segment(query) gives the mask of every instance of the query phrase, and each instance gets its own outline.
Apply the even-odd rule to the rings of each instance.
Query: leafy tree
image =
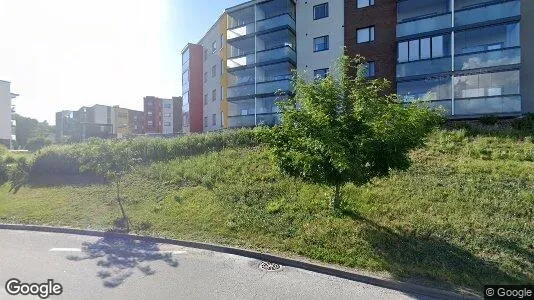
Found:
[[[20,188],[24,185],[28,183],[31,166],[28,162],[25,157],[19,157],[16,161],[14,165],[9,172],[9,181],[11,185],[10,192],[12,191],[16,194]]]
[[[50,126],[46,121],[40,123],[38,120],[21,116],[15,113],[14,117],[16,121],[15,133],[17,138],[17,142],[20,147],[24,148],[28,147],[28,142],[33,138],[43,138],[47,140],[54,140],[54,126]]]
[[[7,182],[9,178],[8,174],[8,168],[7,164],[1,156],[0,157],[0,186]]]
[[[350,182],[361,186],[376,177],[386,176],[393,169],[406,169],[410,166],[409,151],[422,145],[425,137],[442,119],[439,112],[417,105],[403,106],[396,95],[385,95],[389,85],[385,79],[369,80],[364,75],[366,70],[361,67],[365,61],[361,56],[351,59],[345,56],[338,61],[337,79],[332,75],[308,83],[302,76],[296,75],[294,80],[295,94],[287,101],[279,102],[282,118],[281,124],[271,130],[267,139],[281,170],[290,175],[313,183],[324,184],[332,187],[334,192],[330,205],[333,210],[338,211],[341,205],[342,189],[345,184]],[[356,76],[350,75],[357,69]]]
[[[33,137],[28,139],[26,145],[27,150],[33,151],[37,151],[43,148],[52,144],[52,140],[51,139],[39,136],[40,137]]]
[[[135,158],[131,145],[124,145],[108,141],[98,140],[90,140],[89,147],[83,157],[81,164],[81,171],[90,171],[104,177],[115,185],[116,193],[116,201],[120,208],[122,216],[122,224],[128,233],[130,222],[124,208],[124,199],[121,195],[121,186],[124,177],[127,173],[131,172],[138,163],[138,159]]]

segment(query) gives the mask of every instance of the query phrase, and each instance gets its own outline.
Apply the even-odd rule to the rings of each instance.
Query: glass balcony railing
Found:
[[[254,23],[250,23],[239,27],[233,28],[227,30],[227,40],[230,40],[255,33],[255,28]]]
[[[248,96],[254,95],[255,93],[255,85],[253,84],[250,84],[246,85],[242,85],[230,87],[228,87],[227,93],[227,97],[230,98]]]
[[[271,94],[275,93],[279,91],[286,92],[291,90],[292,88],[290,79],[284,79],[282,80],[263,82],[257,83],[257,89],[256,93],[259,94]]]
[[[249,65],[253,65],[255,62],[255,55],[253,54],[249,54],[243,56],[231,58],[230,57],[227,61],[227,68],[229,69],[247,66]]]
[[[521,113],[521,96],[499,96],[497,97],[485,97],[479,98],[457,99],[454,101],[455,115],[460,116],[482,115],[493,114],[502,114]]]
[[[499,66],[518,64],[521,63],[521,48],[512,48],[510,49],[496,50],[488,52],[482,52],[469,54],[465,54],[459,55],[455,57],[455,70],[465,70]]]
[[[280,123],[280,114],[262,114],[256,116],[256,121],[258,125],[263,125],[272,126]]]
[[[275,28],[283,26],[288,26],[293,29],[297,28],[296,27],[296,24],[294,19],[288,14],[284,14],[278,16],[267,19],[261,20],[256,23],[256,32],[258,32]]]
[[[257,52],[256,58],[258,63],[280,60],[281,59],[288,58],[293,61],[296,62],[296,52],[289,46],[285,46],[283,47]]]
[[[407,63],[397,64],[397,78],[407,77],[414,76],[439,73],[451,71],[452,67],[452,57],[444,57],[440,58],[427,60],[416,61]]]
[[[250,127],[255,126],[255,116],[253,115],[245,115],[243,116],[229,116],[228,119],[228,126],[231,128]]]
[[[452,27],[452,15],[449,13],[443,15],[422,19],[401,23],[397,25],[397,37],[402,37],[426,32],[430,32],[447,28]]]
[[[466,10],[459,11],[455,13],[455,26],[461,26],[489,21],[502,19],[516,16],[520,16],[521,12],[520,0],[506,2],[493,5],[484,6]]]

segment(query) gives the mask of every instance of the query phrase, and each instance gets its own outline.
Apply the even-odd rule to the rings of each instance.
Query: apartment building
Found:
[[[528,88],[528,84],[533,82],[534,58],[528,55],[533,46],[534,1],[530,0],[314,0],[252,0],[225,10],[217,22],[195,47],[202,48],[202,64],[203,76],[189,77],[187,85],[194,85],[199,80],[203,81],[203,90],[195,97],[211,104],[212,92],[220,77],[222,96],[214,106],[203,105],[204,111],[194,111],[204,123],[204,131],[215,130],[220,127],[210,128],[210,117],[217,113],[213,107],[220,106],[222,128],[230,128],[278,123],[279,119],[276,103],[292,93],[291,74],[295,70],[310,80],[331,73],[334,62],[344,53],[350,56],[360,55],[366,58],[366,70],[368,78],[387,78],[391,83],[391,91],[399,94],[403,102],[408,103],[424,98],[433,107],[440,106],[449,118],[475,118],[486,115],[517,116],[534,111],[534,90]],[[189,64],[188,73],[193,74],[200,67]],[[221,59],[221,69],[217,69],[217,59]]]
[[[203,47],[200,45],[192,44],[188,44],[182,52],[182,129],[182,133],[186,134],[203,132],[203,109],[204,105],[203,90]]]
[[[146,134],[159,135],[172,135],[180,133],[182,130],[182,97],[175,97],[168,99],[159,98],[152,96],[148,96],[144,98],[144,114],[143,119],[145,123],[144,127]]]
[[[122,138],[133,135],[144,134],[144,112],[123,108],[117,106],[113,106],[113,112],[115,115],[115,121],[113,124],[113,132],[117,138]]]
[[[16,139],[15,130],[16,123],[13,118],[14,108],[12,104],[12,99],[16,98],[18,95],[11,92],[10,89],[10,82],[0,80],[0,145],[3,145],[9,148],[12,148],[13,141],[17,140]]]

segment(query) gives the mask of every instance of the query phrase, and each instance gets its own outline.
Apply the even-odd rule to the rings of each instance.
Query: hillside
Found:
[[[482,285],[493,283],[534,283],[534,151],[533,137],[524,134],[479,132],[468,129],[450,129],[435,132],[429,139],[425,148],[412,153],[413,164],[407,172],[396,172],[387,178],[375,181],[363,187],[347,186],[344,190],[345,210],[342,216],[333,216],[328,207],[330,189],[304,183],[281,174],[263,146],[232,148],[142,166],[127,177],[125,195],[130,216],[136,233],[212,242],[301,256],[316,260],[365,270],[384,271],[397,278],[432,284],[441,283],[448,287],[472,289],[479,294]],[[112,227],[120,212],[113,200],[113,188],[85,174],[37,181],[13,194],[7,184],[0,188],[0,222],[59,225],[107,230]]]

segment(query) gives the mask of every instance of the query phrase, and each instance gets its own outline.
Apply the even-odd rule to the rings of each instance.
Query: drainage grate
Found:
[[[263,261],[265,262],[261,262],[259,266],[261,270],[262,269],[268,271],[277,271],[281,269],[283,267],[280,265],[275,263],[267,262]]]

